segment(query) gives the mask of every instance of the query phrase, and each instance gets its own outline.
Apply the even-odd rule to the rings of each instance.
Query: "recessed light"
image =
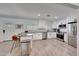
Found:
[[[36,15],[39,16],[40,16],[40,14]]]

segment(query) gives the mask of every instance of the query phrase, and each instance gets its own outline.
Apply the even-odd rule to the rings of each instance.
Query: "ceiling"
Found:
[[[75,4],[63,3],[64,4],[58,3],[17,3],[19,4],[12,3],[8,3],[10,4],[6,3],[2,4],[4,3],[0,4],[0,17],[10,18],[25,19],[34,19],[49,20],[49,21],[60,20],[66,18],[68,16],[74,16],[72,15],[76,14],[76,10],[79,9],[79,4]]]

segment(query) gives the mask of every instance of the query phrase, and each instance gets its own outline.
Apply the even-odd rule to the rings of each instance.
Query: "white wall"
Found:
[[[79,56],[79,11],[78,9],[77,20],[77,56]]]
[[[28,19],[26,20],[22,19],[18,19],[4,18],[0,18],[0,22],[1,22],[0,25],[0,41],[5,40],[10,40],[12,35],[17,34],[23,32],[27,29],[30,30],[34,30],[40,28],[44,28],[48,29],[51,28],[51,22],[50,21],[42,20],[37,20],[39,19],[35,20],[31,20],[33,19],[29,20]],[[21,29],[17,29],[15,28],[15,24],[23,24],[25,26]],[[13,24],[9,27],[3,25],[6,23],[11,23]],[[5,34],[3,34],[3,29],[5,29]],[[1,20],[2,20],[3,21],[1,21]]]
[[[79,16],[77,19],[77,54],[79,57]]]
[[[0,20],[0,43],[3,39],[3,35],[2,32],[3,34],[2,29],[2,22]]]

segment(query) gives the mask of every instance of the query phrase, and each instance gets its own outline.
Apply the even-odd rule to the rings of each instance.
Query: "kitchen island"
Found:
[[[41,30],[33,30],[31,31],[31,30],[26,33],[25,32],[19,33],[19,34],[27,39],[31,38],[26,36],[28,35],[26,34],[32,34],[33,36],[32,40],[40,40],[47,39],[47,31],[43,30],[45,31]]]

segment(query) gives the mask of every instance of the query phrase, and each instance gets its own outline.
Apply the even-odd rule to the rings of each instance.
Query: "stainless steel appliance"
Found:
[[[74,47],[77,47],[77,22],[69,22],[68,25],[68,44]]]
[[[43,32],[42,35],[42,40],[47,40],[47,32]]]
[[[63,43],[64,41],[64,33],[57,33],[57,38],[60,38],[58,40],[62,41]]]

